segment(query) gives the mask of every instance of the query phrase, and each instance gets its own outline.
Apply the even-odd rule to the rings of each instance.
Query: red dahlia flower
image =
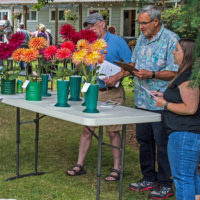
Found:
[[[81,30],[80,32],[82,40],[83,39],[85,39],[89,41],[90,43],[97,39],[97,36],[95,32],[91,30]]]
[[[12,54],[15,49],[15,45],[11,44],[4,43],[0,43],[0,60],[3,60],[9,58]]]
[[[71,40],[72,40],[73,36],[74,35],[76,31],[74,27],[72,25],[68,24],[63,24],[65,25],[62,25],[60,29],[60,33],[64,39]]]
[[[72,54],[71,50],[66,48],[60,48],[62,49],[58,49],[56,53],[56,57],[60,60],[68,59],[71,58]]]
[[[71,52],[75,52],[74,51],[76,47],[74,43],[75,42],[69,41],[65,41],[67,42],[62,43],[60,47],[63,48],[67,48],[71,50]]]
[[[25,35],[26,34],[19,32],[16,33],[11,35],[11,38],[9,40],[9,44],[11,44],[15,46],[15,49],[19,48],[25,41]]]
[[[48,60],[53,59],[53,58],[55,55],[58,49],[59,48],[55,45],[52,45],[44,49],[43,54],[45,59],[46,58]]]
[[[72,41],[76,44],[78,41],[79,40],[81,39],[81,35],[80,32],[75,32],[75,33],[72,38]]]

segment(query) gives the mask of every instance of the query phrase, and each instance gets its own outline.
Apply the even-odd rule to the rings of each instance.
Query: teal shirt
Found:
[[[137,69],[145,69],[151,71],[178,71],[178,66],[174,63],[174,59],[173,52],[179,39],[179,37],[174,33],[165,28],[163,24],[161,29],[154,38],[150,42],[142,33],[139,37],[135,48],[132,57],[132,61]],[[142,86],[150,90],[158,90],[158,89],[162,92],[164,92],[166,88],[170,81],[165,81],[157,79],[146,79],[142,80],[135,76],[134,81],[134,96],[135,104],[137,107],[149,110],[162,110],[162,108],[157,107],[154,100],[150,96],[150,95],[140,87]]]

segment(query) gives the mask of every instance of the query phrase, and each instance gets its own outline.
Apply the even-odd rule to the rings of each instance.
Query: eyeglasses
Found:
[[[155,20],[151,20],[148,22],[142,22],[136,21],[137,24],[145,26],[154,21]]]
[[[102,22],[100,21],[98,21],[94,24],[88,24],[86,28],[87,29],[89,29],[99,24],[100,23]]]

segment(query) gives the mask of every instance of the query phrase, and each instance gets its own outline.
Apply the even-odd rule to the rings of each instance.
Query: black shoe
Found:
[[[166,186],[160,186],[160,187],[154,190],[150,193],[150,198],[155,199],[165,199],[170,197],[174,195],[172,187]]]
[[[142,180],[138,181],[140,182],[134,183],[129,184],[129,188],[132,190],[139,191],[144,191],[151,190],[157,187],[157,184],[154,182]]]

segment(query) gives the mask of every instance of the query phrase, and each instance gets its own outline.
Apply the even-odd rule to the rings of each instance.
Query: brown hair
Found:
[[[172,83],[181,73],[190,68],[192,69],[193,68],[194,60],[193,53],[194,55],[195,45],[195,40],[187,38],[183,38],[185,39],[180,39],[178,43],[179,43],[182,49],[184,55],[183,56],[183,60],[180,66],[179,67],[178,71],[176,75],[172,80],[169,85],[169,87]]]
[[[116,34],[116,30],[115,26],[110,26],[109,28],[108,26],[108,31],[113,34]]]

